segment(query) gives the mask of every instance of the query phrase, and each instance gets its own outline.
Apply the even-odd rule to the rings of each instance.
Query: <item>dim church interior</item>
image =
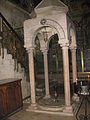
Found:
[[[19,112],[16,116],[12,116],[7,119],[13,120],[17,120],[19,116],[20,117],[22,116],[24,117],[19,120],[29,119],[28,115],[30,114],[25,111],[27,106],[29,106],[31,99],[30,101],[31,95],[30,90],[31,90],[30,86],[29,73],[29,67],[28,54],[25,48],[24,44],[24,29],[23,25],[25,20],[31,19],[32,17],[36,17],[34,9],[42,0],[1,0],[0,3],[0,81],[0,86],[2,85],[2,81],[4,81],[4,80],[8,83],[7,79],[15,78],[22,79],[21,84],[21,87],[22,101],[25,106],[24,107],[25,110],[21,114],[21,116]],[[35,41],[34,62],[35,78],[35,86],[37,105],[38,103],[41,107],[42,111],[48,111],[48,114],[51,110],[53,115],[55,113],[58,111],[62,113],[62,106],[63,108],[65,103],[65,99],[64,76],[62,50],[59,44],[58,43],[58,38],[59,40],[57,33],[53,30],[54,34],[50,38],[48,56],[48,69],[49,85],[50,93],[51,97],[47,99],[43,99],[44,95],[45,95],[44,70],[44,63],[43,52],[42,54],[40,47],[39,38],[40,37],[36,36]],[[75,26],[76,32],[76,36],[77,50],[76,54],[77,72],[77,81],[81,80],[81,82],[85,80],[89,81],[89,91],[90,89],[90,36],[90,1],[88,0],[61,0],[65,4],[68,6],[69,10],[68,15],[73,22]],[[72,57],[70,50],[68,51],[69,55],[69,67],[70,81],[71,103],[73,107],[73,112],[75,115],[74,111],[76,110],[81,98],[76,97],[77,99],[72,100],[73,95],[74,91],[74,86],[76,90],[76,88],[73,83]],[[3,108],[1,106],[0,108],[0,112],[2,112],[3,111],[3,114],[0,113],[0,114],[1,120],[9,115],[12,115],[11,112],[14,113],[14,111],[18,111],[18,107],[6,113],[1,109]],[[42,30],[45,36],[45,38],[46,42],[47,42],[49,31],[48,27],[44,27]],[[69,119],[73,120],[72,116],[68,115],[67,120]],[[30,112],[31,116],[37,115],[37,113],[31,113]],[[4,92],[0,92],[0,97],[3,96]],[[52,119],[59,119],[59,117],[57,117],[53,116]],[[86,119],[82,118],[79,119],[89,120],[90,116]],[[62,117],[65,113],[61,115],[61,119],[67,119]],[[18,86],[20,85],[20,83],[14,83]],[[83,113],[83,107],[80,112]],[[45,118],[50,119],[45,115],[44,114]],[[18,106],[22,108],[22,104],[20,102],[21,106]],[[90,113],[90,109],[88,106],[88,110]],[[39,116],[43,119],[44,119],[43,116]],[[31,119],[37,119],[37,116],[36,118],[31,117],[33,118]],[[2,104],[5,104],[1,100]],[[52,110],[56,108],[56,111]],[[71,37],[69,42],[71,42]],[[9,109],[8,107],[4,109]],[[52,30],[51,28],[50,31]],[[17,89],[20,90],[19,88]],[[27,115],[22,115],[25,114]]]

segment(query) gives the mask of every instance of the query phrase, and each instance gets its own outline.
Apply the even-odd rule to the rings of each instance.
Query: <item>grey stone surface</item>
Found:
[[[29,13],[19,7],[12,3],[7,0],[0,0],[0,11],[11,25],[13,28],[17,28],[18,26],[18,28],[23,26],[23,22],[27,19],[29,18]]]
[[[22,110],[19,112],[8,118],[8,120],[75,120],[74,117],[67,116],[65,115],[66,116],[62,115],[56,115],[52,114],[51,116],[51,114],[39,113],[31,112],[27,112],[26,109],[28,105],[29,104],[26,105],[25,103],[23,110]]]

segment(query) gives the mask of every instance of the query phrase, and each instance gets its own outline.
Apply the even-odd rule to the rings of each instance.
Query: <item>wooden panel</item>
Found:
[[[22,107],[23,103],[22,100],[21,85],[21,80],[18,80],[11,82],[11,79],[10,82],[6,83],[4,83],[0,84],[0,119],[4,118],[4,117],[8,116],[14,112],[18,109]]]

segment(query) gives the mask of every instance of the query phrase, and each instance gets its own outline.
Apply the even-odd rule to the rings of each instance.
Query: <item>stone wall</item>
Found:
[[[24,99],[25,97],[29,96],[30,92],[29,91],[29,75],[27,74],[26,73],[25,69],[21,66],[20,62],[22,62],[24,65],[23,60],[23,59],[17,63],[18,67],[18,72],[17,69],[15,69],[15,59],[12,55],[14,54],[10,54],[14,51],[12,49],[11,53],[6,51],[10,51],[8,49],[8,47],[5,46],[6,43],[9,46],[10,49],[10,44],[11,46],[12,42],[14,40],[16,40],[16,36],[15,38],[14,34],[12,34],[13,38],[13,40],[11,39],[10,36],[9,31],[6,31],[8,32],[6,33],[5,31],[3,34],[3,41],[5,41],[4,47],[4,56],[2,59],[2,53],[1,51],[0,60],[0,81],[1,79],[14,78],[21,78],[22,80],[22,94]],[[0,11],[2,14],[6,19],[10,25],[14,28],[18,28],[23,27],[23,22],[27,19],[29,18],[29,13],[21,8],[12,3],[7,0],[0,0]],[[24,47],[18,42],[17,42],[20,50],[18,51],[22,51],[23,50],[19,47]],[[8,43],[6,42],[10,41],[10,43]],[[0,47],[0,52],[1,50],[1,45]],[[5,35],[7,34],[7,37]],[[12,45],[11,48],[13,48]],[[12,33],[11,30],[10,32]],[[20,55],[19,57],[21,57]],[[7,30],[9,30],[7,29],[6,29]],[[25,55],[24,56],[25,58]]]
[[[18,65],[18,71],[14,69],[15,63],[13,62],[15,62],[13,58],[12,60],[12,55],[11,54],[7,54],[7,49],[4,49],[4,57],[2,60],[2,50],[1,48],[0,62],[0,80],[10,78],[18,78],[22,79],[21,86],[22,84],[22,94],[24,99],[25,97],[29,96],[29,83],[27,79],[28,79],[26,74],[24,68],[23,69],[19,63]]]
[[[17,26],[18,28],[23,26],[23,22],[27,19],[29,18],[29,13],[21,8],[12,3],[7,0],[0,0],[0,11],[7,20],[8,21],[10,21],[8,22],[12,25],[11,26],[16,28]]]

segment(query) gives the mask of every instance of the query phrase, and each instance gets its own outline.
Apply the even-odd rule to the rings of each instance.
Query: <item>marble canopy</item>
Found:
[[[24,23],[24,47],[27,49],[29,57],[29,71],[30,75],[31,99],[31,104],[29,108],[30,109],[36,109],[37,107],[36,99],[35,96],[36,96],[35,91],[35,84],[34,65],[34,58],[33,60],[34,55],[35,43],[36,36],[38,36],[40,43],[40,50],[42,51],[44,58],[44,64],[45,82],[45,90],[46,94],[45,97],[46,99],[50,97],[49,87],[48,72],[48,60],[47,53],[49,49],[49,45],[50,39],[49,39],[52,35],[57,34],[59,39],[58,42],[58,43],[62,49],[63,57],[63,62],[64,76],[64,80],[65,98],[65,106],[63,111],[66,112],[72,112],[72,109],[70,101],[70,88],[69,69],[69,64],[68,53],[68,49],[70,49],[72,54],[72,62],[73,78],[73,82],[76,82],[77,75],[76,62],[76,46],[77,48],[76,41],[76,36],[75,29],[74,25],[72,21],[68,16],[68,7],[63,3],[59,0],[42,0],[38,6],[36,6],[36,7],[33,13],[34,13],[34,17],[31,19],[26,20]],[[48,36],[48,40],[45,41],[45,32],[46,32]]]

